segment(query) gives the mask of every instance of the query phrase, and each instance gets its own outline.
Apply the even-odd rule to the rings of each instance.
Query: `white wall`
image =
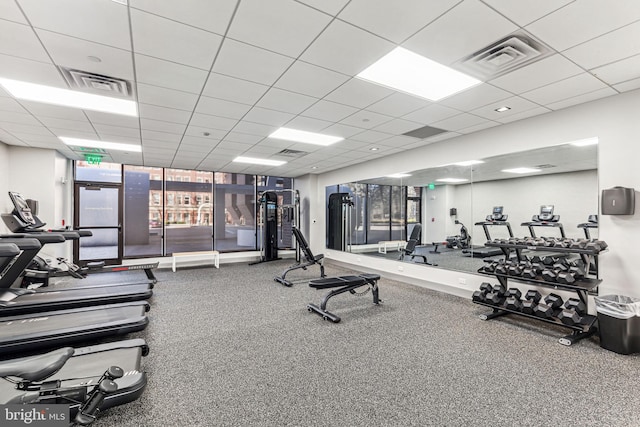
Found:
[[[454,162],[488,157],[549,146],[592,137],[599,137],[598,155],[599,159],[598,179],[600,190],[618,185],[640,189],[640,173],[638,173],[637,160],[640,156],[640,121],[637,116],[640,109],[640,91],[637,90],[584,104],[454,138],[359,165],[323,174],[318,177],[317,199],[324,200],[324,186],[371,178],[403,171],[416,170]],[[600,216],[599,236],[609,244],[609,251],[600,257],[602,282],[600,294],[617,293],[633,296],[640,296],[640,264],[636,260],[637,242],[640,242],[640,209],[635,216]],[[465,276],[466,285],[459,284],[460,273],[425,267],[421,267],[420,276],[428,276],[430,280],[452,287],[456,293],[462,288],[470,292],[485,278],[480,276]],[[376,260],[333,251],[329,251],[328,257],[357,264],[364,268],[378,269],[384,271]],[[312,234],[310,240],[316,253],[322,251],[324,228],[318,237]],[[319,209],[318,215],[324,225],[324,209]],[[399,275],[396,264],[388,269]],[[418,276],[411,276],[406,271],[402,273],[410,279]]]
[[[9,146],[1,142],[0,143],[0,213],[9,212],[11,209],[11,203],[7,195],[9,188]],[[0,221],[0,234],[9,232],[2,221]]]

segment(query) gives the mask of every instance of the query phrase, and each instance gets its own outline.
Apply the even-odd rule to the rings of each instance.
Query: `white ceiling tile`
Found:
[[[448,65],[494,42],[516,30],[517,26],[487,6],[476,0],[467,0],[460,3],[451,10],[401,45],[406,48],[442,64]]]
[[[196,104],[198,99],[198,95],[157,86],[150,85],[138,82],[137,87],[138,100],[143,103],[160,106],[165,106],[170,108],[188,111],[192,111]]]
[[[419,140],[417,138],[401,135],[396,135],[383,140],[379,142],[380,145],[394,147],[404,147],[408,144],[412,144]]]
[[[371,2],[371,0],[351,0],[347,6],[339,13],[339,18],[396,43],[400,43],[437,18],[442,14],[457,4],[461,0],[450,0],[434,2],[427,2],[423,0],[404,0],[400,2],[387,2],[383,1]]]
[[[182,110],[179,110],[152,105],[141,103],[139,103],[139,114],[141,118],[148,118],[150,119],[167,121],[175,123],[180,123],[184,124],[188,123],[191,116],[191,112]]]
[[[164,18],[134,9],[132,9],[131,14],[133,41],[136,53],[142,54],[202,69],[209,70],[220,45],[222,37],[218,35]]]
[[[487,4],[516,23],[520,26],[524,26],[560,8],[575,0],[538,0],[534,2],[524,2],[508,0],[482,0]]]
[[[314,8],[335,16],[350,0],[298,0],[299,3],[303,3],[308,5]]]
[[[391,134],[373,130],[367,130],[350,137],[351,140],[364,142],[367,143],[374,143],[388,138],[392,136]]]
[[[296,58],[318,35],[330,21],[331,17],[299,3],[288,0],[271,0],[267,2],[260,0],[244,0],[240,3],[227,36],[234,39],[256,46]]]
[[[559,54],[551,56],[502,76],[492,80],[491,84],[512,92],[517,94],[537,88],[581,73],[583,70],[579,67]]]
[[[553,110],[556,110],[579,104],[586,103],[598,99],[618,94],[615,90],[609,87],[604,87],[604,88],[580,95],[565,99],[561,101],[553,103],[548,104],[545,106]]]
[[[50,63],[45,63],[6,55],[0,54],[0,60],[2,77],[57,87],[69,88],[55,66]]]
[[[459,133],[464,134],[468,134],[482,130],[500,125],[502,123],[500,123],[493,121],[488,120],[483,123],[458,130]]]
[[[26,124],[36,126],[41,126],[41,124],[35,117],[30,114],[26,112],[20,112],[4,111],[0,116],[0,122],[7,123],[15,123]]]
[[[20,101],[20,104],[32,114],[38,117],[42,116],[45,117],[53,117],[74,120],[85,120],[86,118],[84,111],[79,109],[59,106],[29,101]]]
[[[246,104],[253,105],[269,88],[268,86],[219,74],[215,73],[210,74],[203,92],[203,95],[221,99],[229,100]]]
[[[564,50],[640,19],[640,4],[635,0],[618,0],[614,2],[603,2],[599,0],[582,0],[573,2],[551,14],[546,16],[526,27],[527,30],[558,51]]]
[[[283,89],[319,98],[323,97],[347,81],[350,77],[340,73],[300,61],[296,61],[282,76],[275,84],[276,87]]]
[[[417,110],[426,106],[431,105],[431,102],[421,98],[398,92],[394,92],[393,94],[377,102],[366,107],[367,110],[394,117],[400,117],[413,111]]]
[[[640,88],[640,78],[632,80],[617,84],[613,86],[617,91],[624,92],[634,90]]]
[[[197,126],[209,129],[208,131],[216,138],[224,136],[226,132],[233,128],[238,122],[237,120],[233,119],[203,114],[195,113],[189,123],[191,125]],[[217,132],[213,133],[213,129],[221,131],[224,131],[225,133]]]
[[[240,119],[251,109],[251,105],[248,105],[230,101],[214,98],[203,96],[201,96],[196,107],[195,111],[199,113],[219,116],[234,119]]]
[[[0,53],[10,55],[42,62],[51,62],[45,50],[30,26],[4,20],[0,18],[0,34],[2,34],[2,38],[0,38]]]
[[[640,54],[640,20],[634,23],[569,49],[562,53],[575,62],[583,68],[590,69],[635,55]]]
[[[292,119],[294,115],[288,113],[257,107],[253,107],[247,114],[244,118],[244,120],[256,123],[273,126],[281,126],[285,123]]]
[[[593,69],[592,72],[595,76],[609,84],[615,84],[640,77],[640,55],[635,55],[635,56],[607,65]]]
[[[107,136],[105,135],[123,137],[134,139],[138,141],[140,140],[140,129],[136,128],[115,126],[110,125],[106,124],[97,123],[93,123],[93,127],[100,136]]]
[[[22,125],[12,125],[10,126],[0,123],[0,127],[15,137],[25,141],[31,142],[54,143],[60,140],[50,131],[43,127],[35,128]]]
[[[28,23],[17,4],[14,0],[0,0],[0,15],[3,19],[7,20],[21,23],[28,24]]]
[[[264,139],[264,137],[256,135],[249,134],[237,132],[229,132],[224,139],[225,141],[236,142],[244,144],[250,144],[252,145],[257,143]]]
[[[522,94],[520,96],[542,105],[548,104],[556,102],[579,95],[585,94],[605,87],[605,84],[587,72],[566,79]]]
[[[368,129],[375,127],[391,120],[393,118],[388,116],[372,112],[365,110],[361,110],[340,121],[341,124]]]
[[[375,127],[374,130],[385,132],[392,134],[400,134],[417,129],[424,126],[420,123],[419,123],[401,119],[394,119]]]
[[[354,78],[349,81],[335,90],[324,98],[331,101],[359,108],[364,108],[394,93],[391,89],[368,82],[357,78]]]
[[[319,100],[319,99],[308,96],[276,88],[271,88],[258,102],[256,106],[274,110],[297,114],[305,110]]]
[[[29,113],[20,103],[14,99],[9,97],[0,97],[0,111],[9,111],[26,114]]]
[[[528,118],[539,115],[544,114],[550,111],[552,111],[547,108],[543,107],[536,107],[529,110],[520,113],[507,116],[498,120],[502,123],[508,123],[523,119]]]
[[[522,113],[523,112],[538,107],[538,105],[526,99],[519,97],[513,97],[495,102],[471,111],[472,114],[491,120],[500,121],[505,117]],[[500,112],[494,111],[497,109],[506,105],[510,110]]]
[[[93,124],[98,123],[121,127],[135,128],[139,128],[139,119],[136,117],[132,117],[92,111],[85,111],[86,115]]]
[[[420,109],[406,115],[403,118],[407,120],[417,122],[426,125],[460,114],[461,111],[441,105],[435,104]]]
[[[32,26],[100,43],[125,49],[131,49],[131,42],[129,36],[129,23],[127,6],[111,1],[60,0],[56,1],[20,0],[20,4],[30,21]]]
[[[198,94],[201,92],[208,73],[202,70],[158,59],[143,55],[135,54],[135,62],[137,81],[148,84]]]
[[[216,129],[212,127],[208,126],[203,126],[199,124],[194,124],[193,122],[186,128],[185,135],[204,138],[221,139],[226,135],[228,131],[224,130]],[[210,135],[205,135],[206,132]],[[207,116],[210,117],[215,117],[213,116]]]
[[[508,98],[512,96],[512,94],[506,91],[486,83],[485,84],[481,84],[462,92],[446,98],[440,101],[439,104],[443,105],[463,111],[468,111],[499,100]]]
[[[179,124],[175,123],[156,120],[141,118],[140,123],[142,129],[151,130],[161,132],[165,132],[177,134],[182,135],[186,129],[186,124]]]
[[[169,1],[145,0],[129,0],[129,4],[134,8],[140,9],[209,31],[222,35],[224,34],[237,4],[237,0],[191,0],[179,2]]]
[[[219,143],[219,140],[211,137],[205,138],[201,137],[189,136],[185,135],[182,140],[180,147],[188,151],[200,151],[209,150]]]
[[[361,133],[364,129],[355,127],[337,123],[327,128],[323,129],[322,133],[327,135],[340,136],[344,138],[349,138],[357,134]]]
[[[321,120],[303,116],[297,116],[285,124],[285,127],[301,130],[312,132],[318,132],[334,123],[322,120]],[[1,104],[1,98],[0,101]]]
[[[256,123],[254,123],[243,120],[238,123],[233,130],[239,132],[260,136],[265,137],[269,135],[279,128],[279,126],[272,126]]]
[[[224,42],[213,68],[214,72],[267,85],[272,85],[294,61],[294,59],[256,47],[226,38]]]
[[[50,128],[68,129],[72,129],[80,131],[90,132],[94,132],[94,129],[90,122],[86,118],[82,121],[74,120],[70,120],[58,118],[45,117],[41,117],[40,120],[44,125]]]
[[[54,135],[64,137],[69,137],[76,138],[97,139],[98,137],[95,131],[86,131],[71,129],[62,129],[51,127],[49,129]]]
[[[350,106],[335,103],[329,101],[321,100],[303,112],[302,115],[318,119],[332,122],[336,122],[358,111],[358,109]]]
[[[475,115],[466,113],[463,113],[456,116],[448,118],[433,124],[434,127],[451,131],[454,131],[476,125],[484,122],[484,119]]]
[[[360,72],[392,50],[395,45],[370,33],[338,20],[334,20],[329,26],[311,45],[299,58],[304,61],[350,75],[354,75]]]
[[[113,47],[43,30],[37,30],[38,35],[54,62],[58,65],[65,67],[128,80],[133,80],[134,76],[131,52],[126,50]],[[100,62],[96,62],[88,57],[95,57],[100,58]]]

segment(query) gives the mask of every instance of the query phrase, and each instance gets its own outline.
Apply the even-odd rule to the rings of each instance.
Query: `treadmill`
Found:
[[[534,227],[547,227],[558,228],[562,239],[566,238],[563,226],[559,221],[560,217],[559,215],[554,215],[554,205],[542,205],[540,208],[540,213],[537,215],[533,215],[531,222],[525,222],[520,225],[527,226],[532,238],[537,238]]]
[[[11,287],[20,277],[24,269],[38,252],[42,246],[41,242],[64,241],[61,235],[54,233],[35,233],[15,238],[0,238],[0,243],[10,243],[16,245],[21,252],[11,260],[9,265],[4,270],[0,279],[0,317],[20,314],[41,312],[99,305],[145,300],[151,297],[153,292],[149,283],[62,288],[54,290],[42,289],[35,290]]]
[[[476,226],[482,226],[486,237],[487,241],[492,241],[490,234],[489,227],[494,226],[505,226],[508,231],[509,237],[514,237],[510,224],[507,220],[509,215],[503,214],[503,206],[495,206],[493,209],[492,214],[487,216],[484,221],[475,223]],[[499,256],[504,254],[500,248],[482,246],[472,247],[472,251],[469,251],[474,258],[483,258],[493,256]]]
[[[118,304],[104,305],[56,311],[51,310],[39,313],[23,314],[0,318],[0,356],[25,352],[49,347],[66,345],[78,341],[92,340],[112,335],[118,335],[142,330],[148,325],[148,319],[146,315],[150,305],[145,301],[137,301]],[[0,242],[0,265],[6,265],[8,260],[13,259],[19,251],[16,244]]]

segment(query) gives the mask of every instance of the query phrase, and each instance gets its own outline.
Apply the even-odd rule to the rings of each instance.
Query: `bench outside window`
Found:
[[[378,253],[386,254],[387,253],[387,249],[390,248],[394,250],[399,251],[405,246],[407,242],[403,240],[391,240],[389,241],[379,241],[378,244]]]
[[[176,273],[176,265],[178,260],[212,260],[215,268],[219,268],[219,251],[196,251],[194,252],[177,252],[172,254],[172,271]]]

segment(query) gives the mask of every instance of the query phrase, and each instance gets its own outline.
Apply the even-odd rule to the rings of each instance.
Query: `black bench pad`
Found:
[[[328,278],[314,279],[309,282],[309,286],[316,289],[323,289],[347,286],[359,285],[363,285],[380,279],[380,275],[374,274],[363,274],[361,275],[357,275],[341,276]]]

